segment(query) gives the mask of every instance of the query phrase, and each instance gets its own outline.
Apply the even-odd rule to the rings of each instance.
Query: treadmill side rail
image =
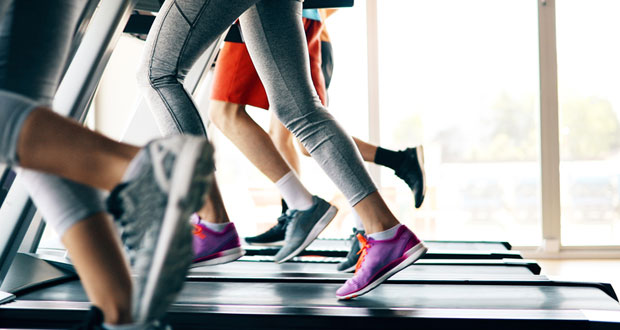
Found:
[[[16,299],[16,296],[10,293],[2,291],[0,291],[0,305],[10,302]]]

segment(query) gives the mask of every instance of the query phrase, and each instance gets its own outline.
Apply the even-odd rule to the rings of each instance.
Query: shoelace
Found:
[[[361,255],[360,256],[357,262],[355,269],[355,273],[358,273],[357,272],[361,266],[366,255],[367,255],[367,251],[371,246],[368,242],[368,240],[362,235],[357,233],[357,237],[362,246],[360,250],[357,254]]]
[[[290,214],[289,215],[289,211],[285,212],[277,219],[278,223],[273,227],[269,230],[272,231],[279,230],[278,227],[287,226],[290,221],[292,218],[295,212],[295,210],[290,210]]]
[[[192,234],[197,236],[201,239],[205,239],[206,237],[206,236],[203,232],[203,228],[200,226],[196,224],[193,224],[193,229]]]

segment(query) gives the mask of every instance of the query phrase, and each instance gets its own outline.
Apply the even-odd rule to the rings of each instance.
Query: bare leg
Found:
[[[44,108],[38,108],[29,115],[22,128],[17,146],[17,154],[22,167],[38,170],[57,175],[84,184],[111,191],[121,180],[128,165],[138,152],[139,148],[114,141],[79,125],[73,121]]]
[[[254,165],[274,183],[291,171],[291,169],[275,147],[269,136],[261,127],[256,124],[246,112],[244,106],[236,104],[213,100],[209,112],[212,121],[239,149]]]
[[[353,140],[361,154],[364,161],[369,162],[374,162],[378,147],[355,137],[352,137]],[[298,140],[298,145],[301,151],[305,156],[309,157],[311,156]],[[289,134],[293,134],[290,131]],[[281,127],[285,129],[284,126]]]
[[[296,173],[300,175],[300,162],[299,157],[294,145],[294,141],[296,140],[291,132],[283,126],[277,117],[271,111],[271,115],[269,131],[269,135],[274,145],[278,151]],[[302,145],[300,143],[301,150],[310,156]]]
[[[105,322],[111,324],[131,323],[131,306],[132,286],[129,269],[124,257],[118,237],[111,220],[103,213],[98,213],[70,227],[62,237],[62,241],[67,249],[81,279],[84,288],[93,304],[101,309],[105,316]]]
[[[378,192],[374,192],[354,206],[355,211],[359,214],[365,214],[365,217],[360,216],[367,234],[383,231],[391,228],[399,223],[390,211]],[[276,118],[272,118],[270,125],[270,134],[272,134],[272,139],[276,140],[276,136],[278,142],[274,142],[276,146],[280,146],[282,154],[291,163],[289,159],[290,155],[298,160],[297,154],[293,145],[293,136]],[[374,156],[376,153],[377,147],[356,138],[353,138],[365,161],[374,161]],[[311,156],[300,143],[299,145],[301,150],[304,155]],[[287,132],[290,137],[287,141]]]
[[[208,222],[215,223],[224,223],[231,222],[225,208],[218,186],[216,181],[214,180],[212,187],[210,190],[206,203],[204,205],[197,213],[200,217],[202,219]]]
[[[361,140],[355,137],[353,137],[353,139],[362,156],[363,160],[367,162],[374,162],[375,157],[377,150],[377,146],[371,144]]]

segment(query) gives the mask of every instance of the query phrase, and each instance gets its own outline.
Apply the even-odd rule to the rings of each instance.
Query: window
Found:
[[[620,245],[620,61],[620,44],[616,40],[620,25],[618,18],[620,3],[613,0],[565,0],[557,2],[558,87],[559,91],[560,173],[562,221],[562,244],[567,245]]]
[[[426,201],[420,210],[414,210],[412,197],[408,187],[389,170],[382,170],[383,192],[390,205],[405,222],[410,224],[426,239],[506,240],[518,245],[538,245],[541,238],[539,136],[539,93],[537,11],[536,2],[519,0],[433,1],[392,0],[379,5],[379,48],[381,143],[384,147],[401,149],[419,144],[424,144],[428,186]]]

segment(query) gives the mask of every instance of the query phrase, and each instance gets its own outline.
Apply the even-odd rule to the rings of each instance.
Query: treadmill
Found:
[[[336,301],[335,291],[351,274],[335,272],[335,263],[341,262],[348,249],[345,240],[317,240],[303,253],[286,264],[272,263],[276,248],[246,247],[248,254],[240,260],[229,264],[191,269],[186,284],[175,304],[170,308],[167,318],[176,329],[318,329],[369,328],[403,326],[407,328],[422,327],[437,329],[549,329],[620,329],[620,305],[614,291],[609,284],[553,281],[540,274],[540,268],[535,262],[524,259],[505,242],[429,242],[430,250],[428,256],[402,271],[370,293],[350,301]],[[0,217],[11,226],[11,231],[0,231],[0,300],[0,328],[67,328],[82,320],[91,306],[69,262],[60,251],[37,249],[42,230],[42,222],[12,172],[6,172],[1,177],[0,185],[6,192],[4,207],[0,209]],[[159,0],[124,1],[118,0],[93,1],[86,6],[83,23],[76,32],[74,58],[65,75],[55,105],[63,114],[83,119],[101,74],[118,37],[124,29],[133,33],[149,27],[148,19],[130,15],[133,8],[156,12],[161,4]],[[216,43],[199,62],[195,82],[208,70],[217,51]],[[319,6],[352,5],[352,1],[324,0],[306,0],[306,4]],[[185,87],[194,92],[193,80],[188,77]],[[88,25],[99,28],[85,32]]]

